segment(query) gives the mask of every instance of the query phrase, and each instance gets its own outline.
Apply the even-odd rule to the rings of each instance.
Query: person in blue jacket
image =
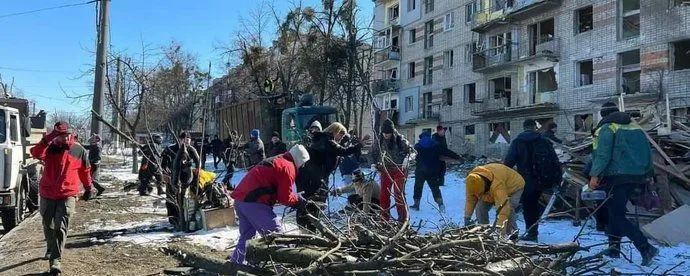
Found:
[[[416,159],[415,177],[414,196],[413,195],[414,203],[409,209],[419,210],[423,190],[424,182],[428,183],[432,193],[434,200],[438,205],[440,211],[444,212],[445,208],[440,188],[442,182],[441,177],[441,171],[445,166],[445,162],[441,160],[441,156],[452,159],[460,160],[460,156],[432,139],[431,131],[424,131],[419,136],[420,140],[414,147],[417,152]]]

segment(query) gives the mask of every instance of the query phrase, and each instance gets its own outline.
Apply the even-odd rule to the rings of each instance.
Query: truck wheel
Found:
[[[2,211],[2,222],[5,232],[8,232],[19,224],[23,220],[27,201],[26,202],[27,191],[20,186],[17,195],[17,206],[14,208],[9,208]]]
[[[28,183],[26,184],[28,188],[27,205],[28,212],[31,213],[37,210],[39,205],[39,191],[38,189],[40,178],[42,174],[43,168],[40,164],[35,164],[29,172],[27,179]]]

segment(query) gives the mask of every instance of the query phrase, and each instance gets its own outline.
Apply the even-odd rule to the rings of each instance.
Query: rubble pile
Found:
[[[267,274],[295,275],[434,275],[457,274],[462,271],[464,275],[551,275],[562,274],[567,268],[570,273],[595,269],[600,265],[601,260],[598,256],[572,260],[575,253],[583,249],[576,243],[570,243],[551,245],[530,245],[518,244],[498,238],[500,236],[494,227],[486,225],[444,230],[434,234],[422,235],[413,230],[409,225],[389,224],[378,222],[374,218],[356,219],[346,218],[346,223],[336,223],[311,216],[310,218],[318,230],[318,234],[284,234],[276,233],[247,242],[246,260]]]

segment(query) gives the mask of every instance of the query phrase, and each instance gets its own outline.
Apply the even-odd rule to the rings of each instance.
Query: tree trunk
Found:
[[[133,163],[132,169],[132,173],[134,174],[138,173],[139,169],[138,160],[138,147],[135,143],[131,142],[132,144],[132,156],[133,160],[132,165]]]

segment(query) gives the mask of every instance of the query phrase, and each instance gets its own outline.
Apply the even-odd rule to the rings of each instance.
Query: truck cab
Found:
[[[329,106],[321,106],[306,105],[297,107],[285,109],[282,113],[282,140],[289,146],[295,145],[304,141],[307,134],[307,130],[313,121],[319,121],[324,128],[336,121],[337,108]]]
[[[38,208],[38,183],[42,171],[42,167],[39,162],[30,156],[29,151],[32,146],[39,142],[45,133],[45,113],[41,112],[38,116],[29,117],[28,100],[16,98],[0,98],[0,155],[0,200],[0,216],[4,230],[9,231],[19,223],[29,214]]]

